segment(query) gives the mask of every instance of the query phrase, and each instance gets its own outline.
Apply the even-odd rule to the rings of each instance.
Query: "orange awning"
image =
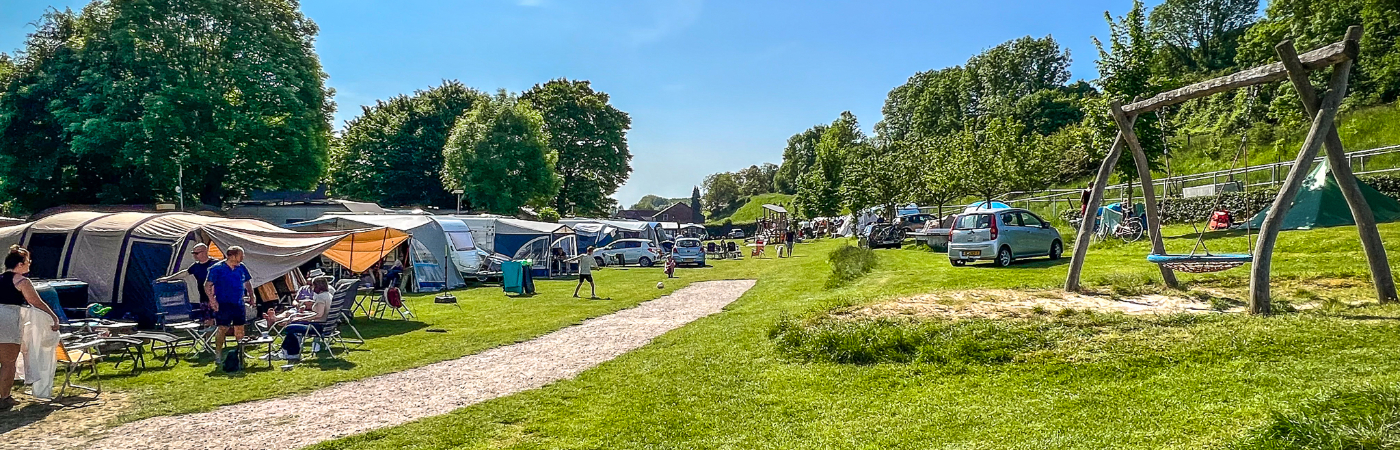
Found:
[[[365,271],[409,238],[408,234],[399,230],[388,228],[379,228],[353,233],[343,238],[332,247],[324,252],[325,256],[356,273]]]

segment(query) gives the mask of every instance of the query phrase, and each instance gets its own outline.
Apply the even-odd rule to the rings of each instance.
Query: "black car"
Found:
[[[905,238],[905,230],[901,227],[894,224],[884,223],[869,224],[859,238],[859,244],[861,247],[874,249],[881,248],[900,248]]]

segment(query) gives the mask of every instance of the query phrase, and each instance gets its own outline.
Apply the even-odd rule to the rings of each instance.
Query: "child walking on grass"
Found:
[[[675,255],[673,251],[672,253],[668,253],[667,258],[665,264],[665,272],[668,278],[674,278],[674,271],[677,264],[675,260]]]

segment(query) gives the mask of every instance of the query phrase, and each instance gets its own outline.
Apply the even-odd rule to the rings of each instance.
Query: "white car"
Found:
[[[595,249],[593,255],[598,265],[624,265],[634,263],[644,267],[651,266],[662,257],[662,252],[651,239],[619,239],[600,249]],[[622,260],[618,261],[620,256]]]

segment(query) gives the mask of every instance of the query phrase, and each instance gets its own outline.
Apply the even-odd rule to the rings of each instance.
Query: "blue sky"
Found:
[[[647,193],[682,198],[708,174],[766,162],[779,163],[786,138],[815,124],[829,122],[845,109],[855,113],[867,131],[877,120],[887,92],[918,71],[957,65],[982,50],[1016,37],[1052,35],[1071,51],[1073,79],[1095,79],[1093,36],[1107,38],[1104,10],[1120,16],[1131,6],[1130,0],[884,1],[715,1],[693,0],[568,1],[558,0],[397,0],[303,0],[303,12],[320,26],[317,49],[331,86],[337,90],[335,128],[361,112],[361,105],[455,79],[490,93],[502,87],[515,93],[552,78],[588,79],[634,120],[628,143],[634,156],[632,179],[615,194],[625,208]],[[16,50],[46,7],[81,7],[86,1],[40,0],[0,0],[0,51]]]

